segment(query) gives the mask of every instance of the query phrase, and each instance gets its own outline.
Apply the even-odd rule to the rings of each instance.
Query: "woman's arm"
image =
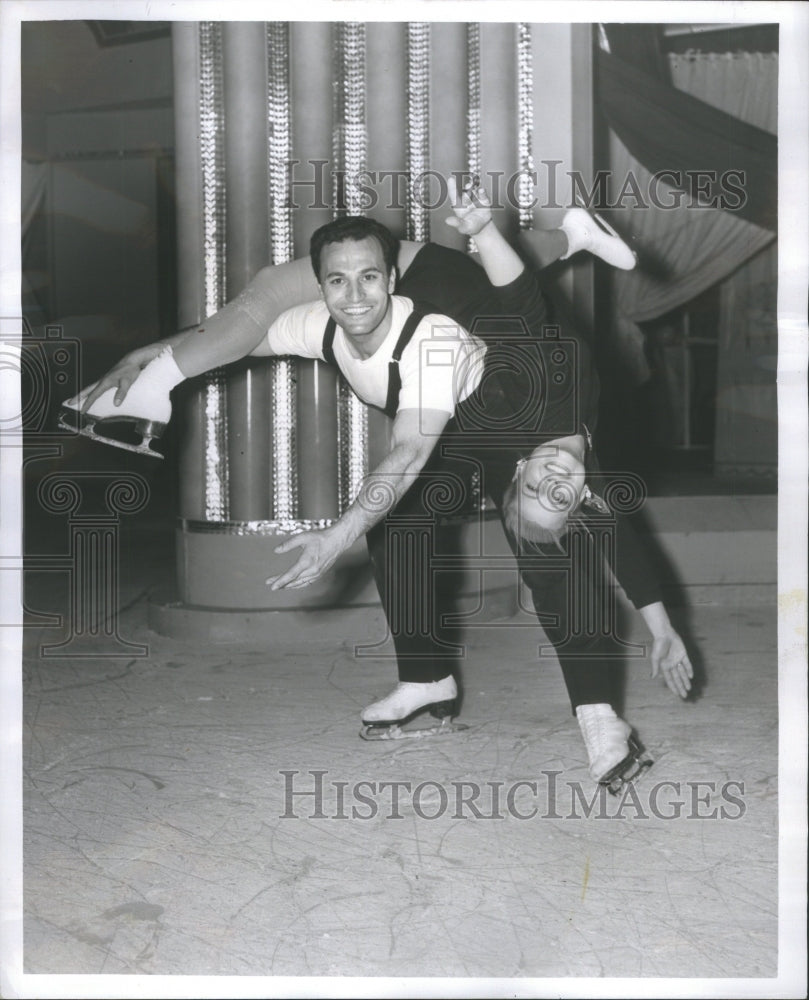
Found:
[[[681,638],[672,626],[667,612],[662,602],[657,602],[638,609],[653,637],[653,643],[650,657],[652,669],[651,676],[655,677],[662,671],[663,679],[670,690],[682,698],[686,698],[690,690],[693,677],[693,668]]]
[[[518,278],[525,268],[522,260],[493,223],[491,207],[487,194],[482,188],[458,192],[453,177],[448,180],[450,199],[453,208],[454,216],[447,219],[447,224],[465,235],[473,236],[479,253],[480,261],[492,285],[496,287],[510,284]]]

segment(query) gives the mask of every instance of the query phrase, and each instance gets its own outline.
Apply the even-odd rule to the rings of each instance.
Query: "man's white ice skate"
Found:
[[[575,207],[566,213],[559,228],[564,232],[568,240],[568,250],[560,259],[565,260],[578,251],[587,251],[614,267],[625,270],[631,270],[636,266],[637,256],[611,226],[600,216],[595,213],[591,214],[582,207]]]
[[[160,459],[164,456],[151,447],[151,442],[161,437],[171,417],[172,409],[170,398],[171,389],[184,378],[172,356],[171,349],[167,348],[146,366],[131,386],[123,402],[117,407],[113,401],[117,388],[109,388],[85,410],[82,405],[97,383],[89,386],[62,404],[58,423],[62,429],[73,430],[90,439],[118,448]]]
[[[360,733],[361,738],[371,741],[408,739],[450,734],[467,729],[466,725],[453,721],[457,706],[457,686],[453,677],[449,676],[439,681],[425,683],[401,682],[389,695],[367,707],[362,713],[363,728]],[[423,724],[418,717],[425,709],[439,723]]]
[[[628,723],[620,719],[609,704],[591,704],[577,706],[576,714],[588,754],[591,777],[600,784],[606,786],[611,794],[618,795],[624,786],[637,780],[653,762],[635,738]]]

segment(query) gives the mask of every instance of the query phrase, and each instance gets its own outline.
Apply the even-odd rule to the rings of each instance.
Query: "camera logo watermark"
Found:
[[[137,472],[74,471],[40,472],[37,462],[52,464],[63,457],[66,444],[74,445],[80,431],[64,426],[57,418],[62,402],[77,391],[82,381],[82,346],[80,340],[66,336],[64,328],[56,323],[34,328],[23,317],[4,317],[0,319],[0,371],[6,391],[0,411],[0,448],[25,449],[22,465],[28,475],[26,500],[30,518],[36,499],[41,517],[64,522],[64,543],[60,552],[28,552],[0,557],[0,570],[18,578],[23,598],[23,627],[60,630],[65,637],[58,641],[41,643],[38,650],[43,658],[127,658],[148,656],[149,646],[123,638],[119,632],[120,588],[119,554],[121,518],[144,509],[151,495],[147,480]],[[25,574],[57,574],[67,579],[66,614],[36,611],[25,603]],[[0,629],[17,625],[16,619],[1,619]]]

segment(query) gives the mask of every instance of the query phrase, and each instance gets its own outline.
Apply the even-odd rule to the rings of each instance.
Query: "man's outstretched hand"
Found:
[[[337,559],[349,546],[346,536],[337,526],[333,526],[323,529],[306,531],[294,536],[275,548],[275,553],[284,553],[296,548],[303,550],[295,563],[281,575],[268,578],[265,582],[273,591],[283,589],[300,589],[313,583],[334,564]]]

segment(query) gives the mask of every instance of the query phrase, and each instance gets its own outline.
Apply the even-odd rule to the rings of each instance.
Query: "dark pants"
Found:
[[[481,493],[490,497],[500,512],[503,496],[514,474],[515,455],[469,433],[459,433],[456,420],[451,421],[417,481],[387,518],[368,533],[367,540],[376,580],[396,651],[400,681],[428,682],[447,677],[459,664],[461,649],[457,636],[443,619],[455,610],[458,574],[447,568],[454,543],[451,515],[468,501],[469,473],[473,468],[479,472]],[[610,604],[614,597],[603,560],[614,536],[608,523],[574,526],[564,539],[565,553],[548,546],[521,545],[505,532],[543,628],[559,659],[573,709],[579,704],[612,703],[620,653],[612,636]]]

